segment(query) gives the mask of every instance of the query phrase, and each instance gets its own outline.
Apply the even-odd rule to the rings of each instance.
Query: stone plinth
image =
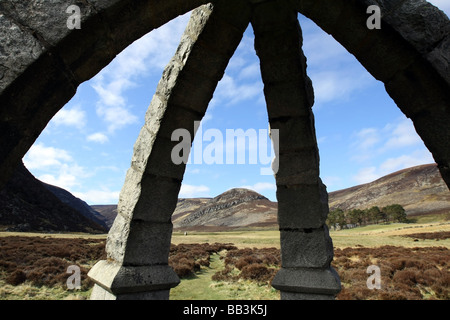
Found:
[[[167,265],[139,266],[126,266],[113,262],[102,260],[95,265],[87,275],[96,283],[91,295],[91,300],[168,300],[170,289],[178,285],[180,280],[171,267]]]

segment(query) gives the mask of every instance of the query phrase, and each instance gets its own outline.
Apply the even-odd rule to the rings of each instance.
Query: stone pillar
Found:
[[[281,299],[332,299],[340,290],[340,281],[338,275],[330,266],[333,256],[333,246],[325,222],[328,212],[328,194],[319,176],[319,154],[316,140],[313,114],[311,110],[314,100],[312,84],[306,73],[306,60],[302,51],[302,36],[296,13],[285,1],[268,1],[255,6],[252,24],[255,34],[255,48],[260,59],[264,90],[271,129],[279,129],[279,169],[275,175],[277,187],[278,211],[278,222],[280,227],[282,267],[273,280],[272,285],[281,291]]]
[[[191,19],[182,37],[181,42],[175,55],[165,70],[147,113],[145,123],[135,144],[131,167],[128,171],[118,205],[118,215],[109,233],[106,248],[108,260],[97,262],[88,275],[96,283],[90,299],[168,299],[170,289],[179,283],[178,277],[168,264],[168,260],[172,230],[171,216],[175,208],[185,168],[184,162],[178,165],[171,160],[172,149],[181,142],[170,140],[174,130],[182,128],[188,130],[193,138],[195,134],[194,122],[201,120],[230,59],[241,40],[250,20],[250,10],[247,4],[240,4],[238,0],[233,0],[233,5],[228,1],[220,1],[213,5],[205,5],[193,11]],[[238,15],[229,8],[237,9]]]

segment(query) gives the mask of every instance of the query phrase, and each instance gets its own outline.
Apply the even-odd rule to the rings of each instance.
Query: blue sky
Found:
[[[117,56],[115,60],[92,79],[80,85],[75,96],[51,121],[24,158],[25,166],[40,180],[66,189],[90,204],[116,204],[131,161],[133,146],[144,123],[145,114],[164,68],[173,55],[189,18],[186,14],[141,38]],[[308,73],[313,82],[316,100],[313,108],[321,161],[321,176],[329,192],[372,181],[386,174],[408,167],[433,162],[432,157],[415,131],[410,120],[405,117],[385,91],[383,84],[377,81],[338,43],[309,20],[299,16],[304,36],[304,50],[308,60]],[[226,130],[255,130],[260,133],[268,129],[267,115],[259,69],[259,62],[253,47],[253,32],[250,26],[229,65],[224,77],[218,86],[202,124],[202,132],[221,132],[226,137]],[[193,161],[187,167],[179,197],[213,197],[234,187],[248,187],[275,201],[275,178],[271,175],[261,175],[260,169],[268,164],[254,164],[210,164]],[[205,149],[210,143],[206,134],[196,137],[193,150],[205,150],[198,147],[200,141]],[[435,0],[431,2],[450,15],[450,0]]]

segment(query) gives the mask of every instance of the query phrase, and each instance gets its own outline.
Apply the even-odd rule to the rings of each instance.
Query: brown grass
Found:
[[[442,232],[438,232],[418,233],[414,233],[403,235],[403,237],[408,237],[416,239],[420,239],[425,240],[425,239],[430,240],[442,240],[449,239],[450,237],[450,231],[440,231]]]
[[[209,266],[210,254],[217,253],[223,250],[232,250],[237,248],[231,244],[222,244],[216,243],[214,244],[204,243],[202,244],[182,244],[176,245],[172,244],[171,247],[169,257],[169,264],[174,270],[180,278],[188,277],[200,270],[201,266]]]
[[[31,284],[39,287],[45,285],[50,287],[55,286],[65,286],[68,277],[67,268],[71,265],[79,265],[81,273],[81,284],[84,289],[91,287],[93,285],[87,277],[88,267],[92,262],[106,257],[104,248],[105,244],[105,240],[81,239],[59,239],[36,237],[0,237],[0,269],[2,277],[7,284],[18,285],[27,281]]]
[[[444,247],[410,248],[390,246],[385,246],[377,248],[354,248],[336,249],[333,264],[339,275],[344,288],[338,296],[339,300],[357,300],[361,299],[390,300],[450,299],[450,250]],[[369,275],[366,271],[369,265],[377,265],[381,271],[381,289],[368,290],[366,282]]]
[[[228,251],[224,261],[225,262],[225,266],[224,270],[217,272],[212,279],[218,281],[237,281],[240,279],[252,280],[261,283],[270,283],[280,266],[280,250],[276,248],[246,248]]]
[[[359,246],[352,248],[336,248],[332,266],[338,271],[343,287],[337,298],[341,300],[370,299],[389,300],[450,299],[450,249],[443,247],[416,247],[384,246],[373,248]],[[26,283],[35,286],[64,287],[69,276],[66,272],[68,265],[77,265],[81,267],[82,289],[87,291],[93,284],[87,277],[88,270],[97,261],[105,258],[105,239],[61,239],[37,237],[0,237],[0,280],[10,285],[15,286]],[[181,278],[193,275],[203,267],[209,266],[210,256],[219,252],[225,264],[224,270],[218,270],[212,279],[217,281],[238,282],[243,279],[259,283],[270,283],[280,266],[280,250],[276,248],[250,248],[238,249],[233,244],[203,243],[171,245],[169,263]],[[381,270],[381,289],[368,289],[366,283],[369,276],[366,272],[369,265],[378,265]]]

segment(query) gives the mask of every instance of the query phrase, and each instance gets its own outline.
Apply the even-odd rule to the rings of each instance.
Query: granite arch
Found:
[[[193,122],[202,118],[216,86],[247,25],[251,23],[255,31],[255,47],[260,60],[270,125],[280,130],[280,170],[276,175],[283,264],[274,281],[274,286],[281,290],[283,299],[313,299],[332,298],[340,289],[339,277],[330,267],[333,251],[325,221],[328,211],[326,187],[321,182],[318,168],[319,158],[311,108],[314,101],[312,84],[306,73],[306,59],[301,50],[301,30],[297,20],[297,11],[309,17],[353,54],[374,77],[385,84],[386,90],[406,116],[411,118],[417,131],[432,154],[446,183],[450,187],[450,23],[446,15],[424,0],[218,0],[209,2],[200,0],[134,1],[116,0],[80,1],[83,28],[79,30],[68,30],[66,25],[68,1],[54,1],[53,7],[40,6],[40,1],[31,1],[24,5],[18,0],[10,0],[0,3],[0,32],[4,37],[0,45],[4,59],[0,65],[0,186],[5,182],[14,168],[53,116],[74,94],[78,85],[93,76],[131,42],[179,15],[195,9],[177,52],[165,71],[148,111],[146,122],[135,145],[135,151],[119,203],[119,214],[109,236],[107,248],[109,261],[100,261],[89,274],[97,284],[92,298],[113,299],[168,299],[169,289],[179,282],[167,264],[171,230],[170,218],[175,206],[185,167],[174,165],[169,158],[171,146],[170,133],[176,128],[184,128],[195,134]],[[382,29],[370,31],[366,26],[368,5],[379,5],[382,13]],[[287,101],[281,98],[290,93]]]

